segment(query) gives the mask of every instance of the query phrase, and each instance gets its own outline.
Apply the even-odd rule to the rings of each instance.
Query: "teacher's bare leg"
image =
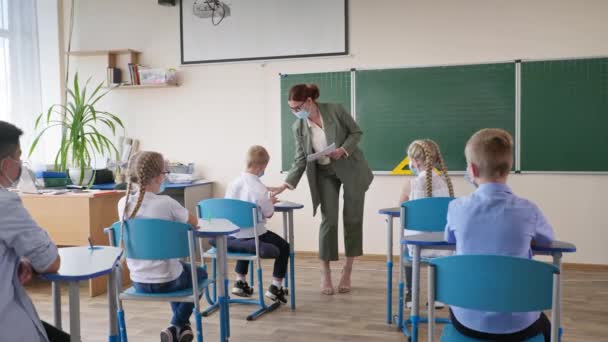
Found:
[[[342,274],[338,289],[339,293],[348,293],[351,289],[351,280],[352,268],[355,257],[362,255],[363,223],[363,217],[365,192],[352,191],[346,186],[344,186],[344,207],[343,211],[344,235],[346,258],[346,262],[342,270]]]
[[[319,182],[320,206],[322,216],[322,220],[319,233],[319,257],[321,260],[321,293],[328,295],[332,295],[334,291],[331,277],[330,262],[338,260],[338,229],[339,207],[339,194],[341,183],[333,171],[333,168],[320,166],[318,182]]]

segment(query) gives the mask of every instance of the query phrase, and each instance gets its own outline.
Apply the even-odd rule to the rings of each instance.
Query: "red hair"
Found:
[[[309,97],[314,101],[319,98],[320,94],[319,89],[316,84],[298,84],[293,86],[292,86],[289,92],[289,96],[288,100],[293,101],[306,101]]]

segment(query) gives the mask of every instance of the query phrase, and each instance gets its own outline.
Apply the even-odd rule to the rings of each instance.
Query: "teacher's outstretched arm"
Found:
[[[297,127],[294,127],[294,133],[296,145],[296,149],[293,163],[286,179],[283,185],[276,187],[270,187],[268,188],[272,193],[274,197],[278,195],[288,188],[292,190],[296,188],[302,176],[306,169],[307,159],[306,153],[304,149],[304,138],[300,131],[299,133]]]

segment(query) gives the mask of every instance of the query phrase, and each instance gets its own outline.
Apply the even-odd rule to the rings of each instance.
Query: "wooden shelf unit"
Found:
[[[131,49],[118,49],[114,50],[91,50],[73,51],[69,53],[69,55],[86,57],[91,56],[107,56],[108,60],[108,68],[116,68],[117,57],[120,55],[129,55],[129,63],[138,64],[139,62],[139,56],[142,52]]]

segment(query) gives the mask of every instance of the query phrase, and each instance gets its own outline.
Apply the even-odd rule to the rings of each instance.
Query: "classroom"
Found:
[[[357,341],[608,341],[608,211],[603,196],[608,193],[608,0],[417,1],[411,0],[0,0],[0,274],[0,341]]]

